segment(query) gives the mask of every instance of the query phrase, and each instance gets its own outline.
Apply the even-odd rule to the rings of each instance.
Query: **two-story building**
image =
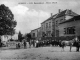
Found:
[[[71,10],[67,9],[63,11],[59,11],[59,12],[56,17],[55,20],[55,37],[59,37],[59,27],[58,27],[60,23],[70,19],[73,18],[73,17],[79,15],[77,14]]]
[[[42,35],[41,33],[42,37],[51,37],[55,36],[54,33],[54,26],[53,28],[54,24],[54,20],[53,22],[55,15],[56,17],[56,14],[54,15],[51,14],[51,17],[41,23],[41,31]]]
[[[32,37],[36,38],[39,37],[37,38],[41,37],[39,38],[44,37],[55,37],[53,38],[58,37],[59,37],[60,32],[59,31],[60,25],[59,27],[60,23],[61,23],[66,21],[74,17],[74,16],[78,16],[79,15],[71,10],[67,9],[63,11],[61,11],[60,8],[58,13],[53,15],[51,13],[51,17],[50,17],[46,20],[41,23],[41,28],[38,28],[31,31]],[[62,27],[61,26],[61,28],[62,28]],[[39,32],[38,33],[38,31],[39,31]]]

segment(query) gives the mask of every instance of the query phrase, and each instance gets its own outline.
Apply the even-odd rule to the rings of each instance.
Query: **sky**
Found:
[[[9,8],[12,12],[14,15],[14,20],[18,21],[17,22],[17,25],[15,29],[16,29],[16,33],[17,32],[21,31],[22,34],[28,33],[32,30],[40,27],[41,26],[41,22],[45,21],[47,19],[51,16],[51,13],[53,13],[53,15],[59,12],[58,11],[60,8],[62,12],[63,10],[67,9],[71,9],[72,11],[78,13],[76,14],[80,14],[80,0],[0,0],[0,5],[3,4],[5,4],[8,8],[9,6]]]

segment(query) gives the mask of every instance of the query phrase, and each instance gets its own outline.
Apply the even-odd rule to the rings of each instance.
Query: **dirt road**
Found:
[[[62,48],[58,47],[42,47],[38,48],[34,48],[20,49],[8,49],[0,50],[0,59],[3,60],[80,60],[80,52],[76,52],[76,48],[74,47],[72,48],[72,52],[69,52],[69,47],[65,47],[65,49],[66,50],[62,51]]]

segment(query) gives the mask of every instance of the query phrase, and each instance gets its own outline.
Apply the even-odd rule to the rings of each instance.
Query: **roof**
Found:
[[[63,24],[69,22],[80,20],[80,15],[76,16],[74,16],[74,17],[61,23],[59,24]]]
[[[58,18],[58,17],[65,16],[65,15],[67,11],[72,11],[67,9],[59,13],[56,14],[47,19],[47,20],[43,21],[41,24],[55,17],[55,18]],[[55,16],[56,16],[56,17]]]
[[[30,31],[34,31],[40,29],[42,27],[38,27],[40,28],[37,28],[33,30]]]
[[[55,18],[55,19],[59,17],[64,16],[70,12],[73,10],[71,10],[67,9],[63,11],[52,16],[46,20],[41,23],[41,24],[53,18]]]
[[[57,14],[56,14],[52,16],[46,20],[41,23],[41,24],[55,17]]]
[[[56,18],[63,16],[64,16],[67,10],[63,10],[65,11],[60,12],[57,16]]]
[[[74,15],[74,16],[78,16],[79,15],[74,12],[72,10],[67,9],[59,13],[58,13],[58,15],[56,16],[57,19],[58,17],[65,16],[65,15],[70,14],[71,15],[71,12],[77,15]],[[72,16],[73,16],[73,15]]]

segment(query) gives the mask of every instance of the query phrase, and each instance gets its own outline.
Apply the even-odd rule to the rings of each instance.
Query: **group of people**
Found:
[[[29,47],[27,46],[28,44],[30,49],[32,44],[34,48],[36,44],[36,41],[35,40],[31,40],[27,41],[26,39],[23,39],[22,42],[18,42],[16,45],[16,49],[17,47],[18,49],[22,47],[20,46],[23,46],[25,48]]]
[[[36,46],[37,47],[50,46],[50,45],[55,46],[61,46],[61,40],[42,40],[38,41],[38,42]]]
[[[78,38],[78,37],[73,38],[75,39],[69,40],[67,43],[64,39],[64,41],[60,40],[31,40],[27,42],[29,43],[29,47],[31,47],[32,44],[34,48],[35,47],[40,47],[53,45],[51,46],[57,46],[62,47],[63,51],[64,49],[64,47],[68,45],[69,47],[70,45],[70,52],[73,45],[74,46],[76,47],[76,51],[79,52],[80,42]],[[22,43],[23,43],[24,48],[27,48],[27,43],[26,42],[27,40],[24,39]],[[17,45],[16,43],[16,48],[20,48],[20,43],[18,43]]]
[[[66,40],[61,41],[63,40],[45,40],[41,41],[43,40],[37,42],[36,47],[37,47],[50,46],[50,45],[55,46],[63,47],[62,48],[64,51],[65,46],[70,46],[70,53],[73,46],[77,47],[76,48],[76,52],[79,52],[80,42],[78,37],[75,37],[74,39],[66,41]]]
[[[27,48],[27,44],[25,38],[22,42],[18,42],[16,45],[16,48],[19,49],[20,49],[20,48],[22,44],[24,48]]]

